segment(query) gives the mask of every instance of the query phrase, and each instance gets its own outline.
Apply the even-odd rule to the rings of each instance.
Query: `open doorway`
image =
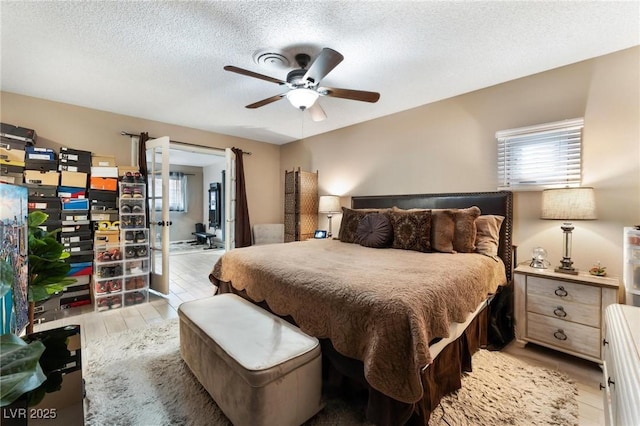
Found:
[[[189,253],[196,251],[209,250],[220,252],[224,247],[224,229],[222,217],[219,213],[224,210],[222,191],[226,169],[225,151],[216,149],[193,146],[185,144],[171,142],[169,152],[169,201],[159,199],[158,203],[169,202],[170,208],[170,229],[169,254],[174,255]],[[213,185],[218,191],[212,199],[211,190]],[[212,216],[212,208],[217,215]],[[154,187],[161,188],[161,183]]]

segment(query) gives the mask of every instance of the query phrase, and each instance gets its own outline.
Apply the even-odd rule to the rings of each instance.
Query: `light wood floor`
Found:
[[[82,347],[93,340],[129,329],[144,327],[177,317],[177,308],[182,302],[212,296],[214,288],[210,283],[208,277],[212,267],[219,256],[221,251],[204,250],[192,253],[171,255],[170,266],[171,293],[165,298],[152,295],[149,303],[102,312],[89,312],[36,326],[35,332],[70,324],[80,324],[82,331]],[[603,399],[599,386],[602,379],[602,373],[598,365],[542,347],[530,344],[523,348],[513,342],[502,351],[530,364],[561,371],[570,377],[576,384],[579,392],[578,397],[580,420],[580,426],[604,425]]]

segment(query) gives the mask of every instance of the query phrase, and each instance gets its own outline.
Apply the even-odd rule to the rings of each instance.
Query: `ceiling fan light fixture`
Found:
[[[299,109],[304,110],[312,106],[320,95],[314,90],[306,88],[297,88],[289,91],[286,96],[289,101],[295,108]]]

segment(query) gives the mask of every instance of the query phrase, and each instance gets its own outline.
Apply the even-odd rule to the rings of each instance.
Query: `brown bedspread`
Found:
[[[506,283],[504,263],[479,254],[424,253],[405,250],[368,248],[335,240],[316,240],[242,248],[228,252],[216,263],[210,277],[214,285],[219,281],[230,282],[234,288],[245,291],[256,302],[266,301],[272,311],[280,316],[290,315],[303,331],[318,338],[329,338],[337,351],[346,356],[363,361],[366,380],[372,387],[396,400],[408,403],[418,402],[424,396],[419,370],[431,362],[428,345],[435,337],[448,337],[449,322],[463,322],[485,297]]]

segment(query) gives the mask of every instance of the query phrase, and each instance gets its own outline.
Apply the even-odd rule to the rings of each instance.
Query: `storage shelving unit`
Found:
[[[120,182],[118,204],[120,233],[118,242],[112,244],[108,243],[96,248],[94,275],[94,282],[95,310],[101,311],[148,302],[149,274],[149,231],[146,227],[146,183]]]
[[[142,182],[120,182],[120,195],[119,200],[121,239],[124,263],[123,265],[124,281],[123,302],[125,307],[147,302],[148,298],[150,260],[149,255],[149,231],[146,227],[147,222],[145,205],[146,201],[146,184]]]

